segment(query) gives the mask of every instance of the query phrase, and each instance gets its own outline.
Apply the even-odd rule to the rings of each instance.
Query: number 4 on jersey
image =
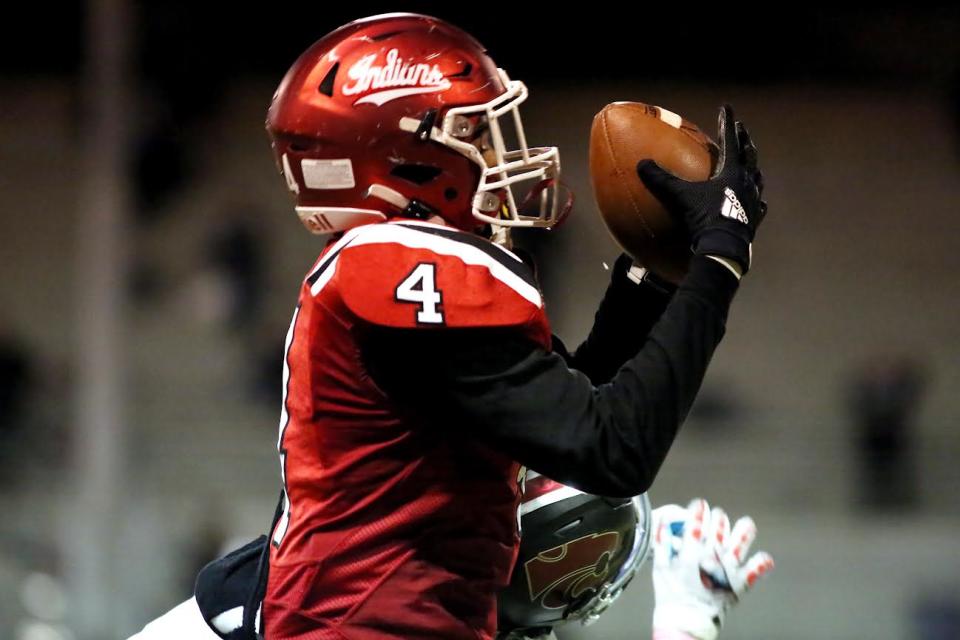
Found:
[[[436,265],[431,263],[421,263],[396,287],[395,298],[399,301],[419,304],[420,308],[416,315],[417,322],[423,324],[444,324],[444,317],[440,305],[442,301],[442,293],[436,289]]]

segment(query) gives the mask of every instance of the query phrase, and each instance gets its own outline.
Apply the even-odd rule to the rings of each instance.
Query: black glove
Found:
[[[719,161],[711,178],[702,182],[688,182],[663,169],[652,160],[641,160],[637,166],[637,173],[648,189],[685,228],[691,238],[693,251],[697,254],[718,256],[733,260],[740,265],[742,274],[750,268],[752,242],[757,228],[766,214],[767,205],[762,199],[763,177],[757,166],[757,150],[743,124],[735,121],[732,108],[725,104],[721,109],[718,120],[720,147]]]

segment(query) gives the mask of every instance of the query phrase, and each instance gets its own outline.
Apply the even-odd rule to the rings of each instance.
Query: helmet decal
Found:
[[[450,81],[446,79],[437,64],[412,63],[401,60],[398,49],[394,48],[388,52],[383,66],[375,64],[378,54],[371,54],[364,56],[349,68],[347,75],[350,81],[343,85],[341,91],[346,96],[363,95],[353,103],[354,107],[361,104],[373,104],[379,106],[398,98],[420,94],[444,91],[451,87]]]
[[[525,563],[525,567],[531,602],[541,598],[542,606],[552,609],[563,609],[589,589],[598,589],[605,583],[612,566],[610,561],[620,546],[620,534],[614,530],[582,537],[542,552]],[[575,561],[576,568],[570,571],[571,561]]]

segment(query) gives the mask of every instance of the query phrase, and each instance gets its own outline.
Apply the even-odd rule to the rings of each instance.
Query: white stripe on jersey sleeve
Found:
[[[336,265],[340,255],[335,255],[332,261],[329,262],[329,266],[317,279],[311,287],[310,291],[312,296],[317,296],[320,292],[332,278],[336,270]]]
[[[415,227],[419,226],[449,231],[453,230],[453,227],[417,220],[404,220],[393,223],[408,227]],[[503,246],[494,242],[490,242],[490,245],[498,249],[510,257],[517,262],[522,264],[523,260],[517,255],[510,250]]]
[[[322,269],[335,258],[339,250],[351,241],[363,227],[357,227],[347,232],[335,243],[330,248],[318,261],[314,267],[306,276],[305,280],[311,279],[318,271]],[[316,295],[317,292],[311,289],[313,295]]]
[[[455,256],[468,265],[486,267],[493,276],[508,286],[525,299],[540,309],[543,305],[539,290],[522,279],[494,258],[478,248],[465,243],[394,224],[373,224],[350,230],[358,232],[350,239],[346,236],[337,243],[340,247],[376,244],[399,244],[408,248],[428,250],[440,255]],[[328,269],[311,288],[311,293],[315,296],[331,277],[333,269]],[[339,247],[334,247],[329,251],[334,252]],[[319,264],[315,272],[324,266]],[[516,259],[511,253],[507,252],[509,256]],[[331,267],[336,263],[334,258]]]

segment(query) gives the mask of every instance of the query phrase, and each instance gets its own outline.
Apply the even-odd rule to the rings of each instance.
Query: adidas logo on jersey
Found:
[[[387,53],[385,65],[375,65],[376,54],[364,56],[347,71],[350,81],[342,87],[342,93],[347,96],[357,95],[373,90],[355,101],[353,105],[366,104],[374,104],[380,106],[395,99],[412,95],[442,91],[450,88],[451,84],[443,75],[438,65],[416,64],[401,61],[398,49],[394,48]]]
[[[725,199],[721,211],[722,216],[735,220],[744,224],[748,224],[748,218],[744,209],[733,190],[728,187],[724,188]]]

